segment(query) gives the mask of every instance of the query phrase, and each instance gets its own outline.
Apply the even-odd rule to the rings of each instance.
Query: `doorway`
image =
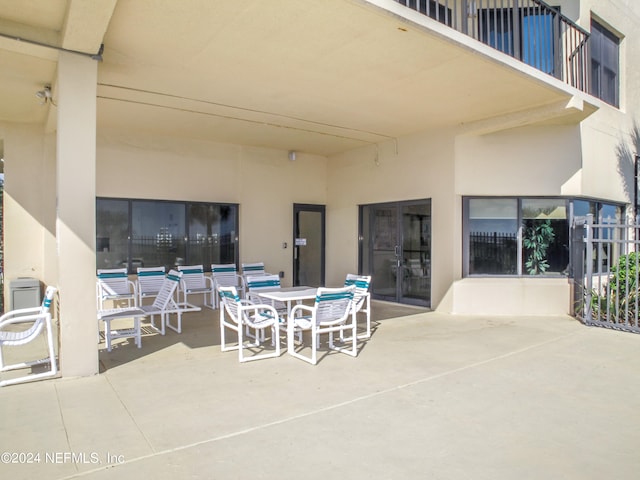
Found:
[[[363,274],[372,276],[372,298],[400,303],[430,307],[431,293],[431,199],[366,205],[360,207],[360,230],[359,269]]]
[[[317,287],[324,286],[325,282],[325,205],[294,204],[293,227],[294,236],[293,253],[293,286],[299,286],[303,285]]]

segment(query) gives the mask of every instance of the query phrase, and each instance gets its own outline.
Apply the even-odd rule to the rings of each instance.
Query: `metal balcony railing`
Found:
[[[540,0],[394,0],[402,5],[406,6],[509,55],[582,91],[589,92],[589,33],[577,25],[559,11]]]

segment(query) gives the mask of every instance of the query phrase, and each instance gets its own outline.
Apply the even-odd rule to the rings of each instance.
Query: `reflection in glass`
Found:
[[[102,200],[97,203],[96,219],[96,260],[98,269],[111,268],[120,268],[127,267],[128,253],[128,244],[129,212],[128,201],[122,200],[108,199],[110,200]]]
[[[517,199],[469,199],[469,274],[517,274],[517,234],[518,228]]]
[[[173,268],[177,265],[185,264],[185,205],[181,203],[148,201],[132,201],[132,233],[131,237],[132,259],[132,270],[140,266],[164,266],[168,269]]]
[[[188,252],[189,264],[201,264],[208,268],[213,264],[220,264],[235,263],[235,226],[236,210],[235,206],[206,204],[190,204],[188,208],[189,225],[188,229],[189,235]]]
[[[402,228],[402,255],[403,275],[401,288],[403,297],[416,299],[430,303],[430,287],[431,263],[430,259],[431,219],[430,203],[415,204],[403,205],[402,210],[403,223]]]
[[[522,241],[523,245],[522,255],[523,274],[534,275],[553,273],[566,273],[569,262],[569,248],[567,212],[567,201],[560,199],[522,199]]]
[[[211,269],[211,263],[237,263],[237,240],[238,206],[233,204],[192,203],[173,201],[112,199],[97,198],[96,215],[96,255],[97,268],[117,268],[128,267],[130,274],[136,273],[137,267],[164,266],[168,269],[181,265],[202,264],[206,272]]]

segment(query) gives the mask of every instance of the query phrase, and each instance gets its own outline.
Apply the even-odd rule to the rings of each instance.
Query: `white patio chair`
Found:
[[[261,291],[273,291],[281,288],[281,283],[278,275],[268,274],[253,276],[253,275],[246,277],[247,298],[254,303],[265,303],[269,304],[282,314],[287,314],[287,303],[273,300],[264,299],[259,295]]]
[[[128,277],[126,268],[119,268],[117,269],[97,269],[97,282],[96,286],[98,306],[98,310],[103,310],[105,301],[109,300],[116,301],[121,301],[126,300],[128,306],[137,306],[136,286]]]
[[[192,265],[188,266],[178,266],[178,270],[183,274],[180,283],[180,292],[182,296],[181,306],[187,310],[195,306],[187,301],[190,295],[203,295],[203,306],[211,309],[215,309],[214,299],[215,293],[214,284],[212,278],[204,274],[203,265]]]
[[[50,363],[49,371],[34,373],[11,379],[0,381],[0,387],[8,385],[27,382],[57,375],[57,367],[54,350],[52,323],[50,308],[56,288],[48,285],[41,306],[10,311],[0,317],[0,372],[21,369],[43,364]],[[9,346],[22,346],[30,343],[38,338],[44,328],[46,332],[46,336],[48,357],[40,359],[5,365],[4,360],[4,347]]]
[[[254,304],[248,300],[240,298],[235,287],[231,286],[218,288],[220,299],[220,317],[221,351],[238,350],[239,361],[244,362],[281,356],[279,317],[277,312],[272,306],[264,304]],[[249,329],[263,332],[267,329],[271,329],[273,352],[258,354],[247,357],[243,352],[250,347],[257,347],[261,345],[260,337],[265,338],[265,335],[256,334],[253,343],[246,344],[243,332]],[[238,338],[236,346],[227,346],[226,335],[226,328],[235,331]]]
[[[137,278],[136,283],[138,299],[138,305],[142,305],[145,298],[155,298],[160,290],[166,275],[166,270],[164,266],[157,267],[137,267]]]
[[[242,270],[241,274],[244,280],[246,285],[249,276],[273,275],[273,274],[265,271],[265,266],[263,262],[256,262],[252,263],[241,263]]]
[[[112,351],[112,341],[117,338],[133,337],[137,346],[141,349],[141,331],[140,318],[151,316],[151,327],[164,336],[167,326],[181,334],[181,316],[184,311],[176,302],[174,296],[182,275],[179,271],[172,270],[163,278],[163,282],[152,304],[126,308],[117,308],[98,311],[98,319],[105,322],[105,340],[108,352]],[[112,329],[111,321],[132,318],[134,322],[133,328],[121,329]],[[170,314],[177,314],[178,322],[175,326],[170,323]],[[160,325],[156,326],[155,319],[156,315],[160,317]]]
[[[181,280],[184,276],[183,272],[174,270],[170,270],[164,279],[163,284],[153,304],[141,306],[140,307],[145,313],[151,317],[151,326],[163,335],[165,334],[165,327],[169,328],[180,334],[182,330],[182,314],[186,312],[201,311],[201,307],[190,305],[186,306],[182,304],[177,303],[174,296]],[[172,313],[176,315],[177,323],[174,325],[170,322]],[[155,316],[160,315],[160,327],[155,326]]]
[[[251,275],[255,276],[268,274],[265,271],[265,266],[263,262],[255,262],[253,263],[241,263],[242,270],[242,274],[245,278]]]
[[[354,307],[356,311],[356,315],[361,312],[366,315],[366,331],[363,333],[358,335],[358,338],[370,338],[371,334],[371,315],[370,294],[369,290],[371,282],[371,276],[362,276],[354,274],[347,274],[344,285],[347,286],[355,285],[354,296]]]
[[[288,318],[288,352],[295,357],[315,365],[317,361],[317,354],[320,334],[329,333],[329,348],[356,357],[357,353],[357,328],[356,315],[353,303],[355,285],[339,288],[319,288],[317,294],[314,305],[310,306],[299,304],[293,307]],[[294,333],[303,331],[310,331],[311,343],[311,356],[306,356],[295,350],[294,339]],[[340,333],[344,332],[349,334],[350,348],[336,346],[333,341],[333,336],[336,332]]]
[[[223,287],[235,286],[240,298],[245,298],[245,286],[243,277],[237,272],[237,268],[235,264],[211,264],[212,277],[216,291],[219,287]],[[214,295],[215,304],[219,305],[219,295]]]

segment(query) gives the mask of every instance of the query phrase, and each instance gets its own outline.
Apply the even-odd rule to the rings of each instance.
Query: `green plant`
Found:
[[[603,287],[601,293],[595,290],[591,291],[591,300],[590,304],[592,313],[599,320],[614,323],[625,323],[629,321],[634,322],[637,315],[638,307],[640,303],[638,281],[638,274],[640,259],[640,254],[633,252],[620,256],[615,265],[611,268],[608,285]]]
[[[549,269],[549,264],[547,260],[547,251],[550,244],[553,240],[555,236],[550,220],[546,220],[525,228],[523,239],[523,245],[526,249],[527,257],[525,264],[527,271],[530,275],[536,275],[545,273]]]

